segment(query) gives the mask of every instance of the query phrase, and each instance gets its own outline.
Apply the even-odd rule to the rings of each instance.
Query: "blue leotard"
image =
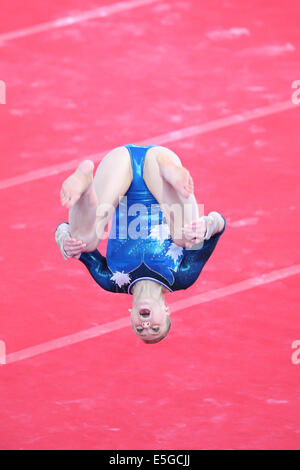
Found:
[[[178,246],[173,242],[158,202],[150,192],[143,179],[143,170],[146,151],[153,146],[126,145],[131,158],[133,173],[133,180],[127,192],[120,202],[115,212],[107,246],[106,258],[97,250],[87,253],[82,253],[80,259],[86,266],[92,276],[99,285],[106,290],[117,293],[127,293],[132,294],[132,287],[137,281],[148,279],[163,285],[170,292],[188,288],[196,281],[204,265],[211,255],[221,235],[225,229],[225,224],[223,231],[206,240],[200,249],[185,249]]]

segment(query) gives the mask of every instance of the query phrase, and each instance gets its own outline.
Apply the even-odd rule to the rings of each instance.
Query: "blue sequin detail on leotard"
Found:
[[[112,278],[117,280],[120,284],[126,281],[126,276],[120,274],[128,274],[131,280],[130,273],[140,268],[141,277],[153,278],[160,282],[172,285],[174,281],[174,275],[184,255],[185,250],[175,244],[171,238],[168,226],[164,220],[162,212],[158,202],[149,190],[143,178],[144,161],[147,152],[152,146],[146,146],[126,145],[131,158],[133,173],[133,180],[127,192],[120,202],[116,210],[108,241],[106,257],[108,266],[113,274]]]

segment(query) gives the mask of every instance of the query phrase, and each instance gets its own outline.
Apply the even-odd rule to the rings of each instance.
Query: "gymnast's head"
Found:
[[[169,308],[164,301],[163,291],[164,289],[158,284],[148,280],[139,282],[134,286],[133,293],[133,304],[132,309],[130,309],[132,329],[135,333],[144,343],[149,344],[157,343],[166,337],[170,329],[171,324]]]

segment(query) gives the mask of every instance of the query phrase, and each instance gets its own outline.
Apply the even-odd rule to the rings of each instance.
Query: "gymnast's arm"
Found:
[[[198,278],[204,266],[212,254],[221,236],[225,232],[226,223],[225,218],[221,216],[225,224],[221,224],[211,233],[210,238],[204,240],[204,242],[196,244],[190,249],[186,249],[184,255],[177,272],[175,275],[175,282],[172,288],[174,290],[188,289]]]
[[[79,260],[86,266],[89,272],[95,281],[104,289],[110,292],[127,293],[127,291],[116,286],[114,282],[111,280],[112,274],[107,265],[107,260],[97,249],[91,252],[85,252],[81,253]]]
[[[58,224],[55,234],[55,240],[64,258],[65,259],[72,258],[79,259],[87,268],[94,280],[104,289],[112,292],[127,293],[114,284],[115,283],[111,280],[112,274],[107,265],[106,258],[97,250],[90,252],[85,252],[86,245],[81,241],[74,239],[71,234],[69,224],[65,222]]]

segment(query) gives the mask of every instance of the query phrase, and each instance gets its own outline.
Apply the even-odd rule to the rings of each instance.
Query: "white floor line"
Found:
[[[66,17],[25,28],[1,34],[0,35],[0,43],[23,37],[24,37],[58,28],[70,26],[77,23],[97,18],[104,18],[113,14],[154,3],[156,3],[161,0],[134,0],[130,1],[124,1],[101,7],[72,16]]]
[[[155,144],[162,145],[209,132],[222,128],[256,119],[265,116],[281,112],[296,107],[291,101],[286,101],[262,107],[251,110],[247,110],[238,114],[215,120],[206,123],[185,128],[170,132],[138,142],[130,142],[142,145]],[[100,161],[101,159],[109,150],[99,152],[99,153],[81,157],[81,158],[54,165],[49,166],[20,175],[0,181],[0,190],[16,186],[25,183],[41,179],[73,169],[84,159],[90,159],[96,162]]]
[[[259,286],[289,277],[300,273],[300,264],[267,273],[236,283],[214,290],[210,291],[170,304],[171,314],[186,308],[221,298]],[[98,337],[116,330],[126,327],[130,325],[130,321],[129,316],[115,321],[104,324],[47,342],[6,355],[6,364],[12,363],[26,359],[67,346],[84,341],[91,338]]]

